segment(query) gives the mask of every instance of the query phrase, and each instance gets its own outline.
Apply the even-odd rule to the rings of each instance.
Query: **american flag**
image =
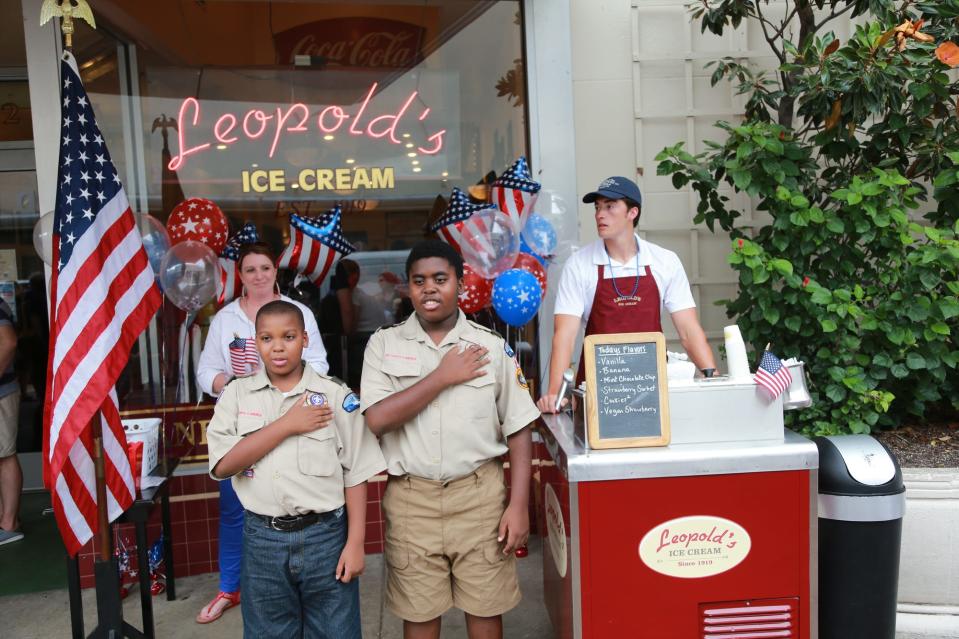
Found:
[[[234,338],[228,345],[232,369],[235,376],[244,376],[253,372],[259,368],[260,360],[254,338],[241,338],[238,334],[234,333]]]
[[[51,333],[44,426],[44,480],[51,493],[55,515],[68,552],[73,556],[97,531],[98,524],[91,419],[101,419],[108,517],[112,521],[134,502],[134,486],[114,385],[127,362],[132,346],[161,304],[161,296],[130,207],[80,79],[74,57],[67,51],[61,61],[62,109],[61,142],[53,241],[53,268],[50,291]]]
[[[521,232],[528,218],[532,211],[535,200],[541,188],[540,183],[532,181],[526,158],[521,156],[498,178],[491,184],[491,193],[492,201],[498,208],[509,216],[517,234]]]
[[[755,377],[756,382],[774,399],[787,389],[791,383],[792,377],[788,369],[777,356],[767,350],[764,352]]]
[[[462,254],[462,244],[464,240],[464,230],[472,231],[467,237],[473,238],[474,242],[489,242],[486,238],[488,232],[484,224],[477,221],[470,221],[476,212],[489,209],[493,206],[487,203],[474,204],[466,193],[459,189],[454,187],[446,212],[429,227],[431,231],[437,234],[457,251]],[[480,247],[492,251],[492,245]],[[468,230],[470,224],[474,228]]]
[[[219,256],[219,275],[217,283],[217,302],[221,305],[235,298],[242,287],[238,265],[239,251],[243,245],[257,242],[259,238],[255,225],[247,222],[239,232],[229,238],[226,246]]]
[[[334,263],[339,259],[354,252],[355,248],[344,237],[341,227],[341,208],[337,205],[330,210],[317,218],[309,218],[295,214],[291,214],[290,227],[291,238],[289,244],[281,255],[278,261],[278,268],[292,268],[320,286]]]

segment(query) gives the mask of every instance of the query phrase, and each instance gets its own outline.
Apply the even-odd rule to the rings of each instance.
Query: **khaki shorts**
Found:
[[[0,458],[5,458],[15,454],[18,428],[20,401],[20,391],[16,390],[0,399]]]
[[[505,508],[507,494],[500,462],[493,459],[466,477],[446,483],[408,476],[390,477],[382,504],[386,520],[386,538],[385,553],[388,566],[386,605],[393,613],[406,621],[425,622],[438,617],[454,606],[474,616],[491,617],[500,615],[516,606],[521,598],[516,572],[516,556],[502,554],[503,545],[497,541],[499,524]]]

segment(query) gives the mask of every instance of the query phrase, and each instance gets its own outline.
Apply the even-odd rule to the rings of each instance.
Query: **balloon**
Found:
[[[501,274],[493,283],[492,305],[498,316],[506,323],[511,326],[517,327],[525,325],[536,315],[542,300],[540,285],[535,277],[531,273],[518,269],[510,269]]]
[[[167,221],[167,228],[173,245],[190,240],[202,242],[211,248],[215,254],[220,254],[226,246],[229,233],[229,227],[225,216],[218,206],[206,198],[190,198],[175,206]]]
[[[535,256],[528,253],[519,253],[515,262],[512,268],[522,270],[530,273],[536,278],[541,288],[542,297],[545,297],[547,288],[547,275],[545,270]]]
[[[461,230],[461,248],[464,259],[478,275],[486,279],[493,279],[511,267],[519,251],[519,236],[514,230],[509,217],[497,209],[487,208],[472,214],[463,224]]]
[[[42,215],[35,224],[33,231],[33,243],[37,253],[46,265],[52,266],[52,244],[53,236],[54,216],[54,212],[49,212]]]
[[[520,253],[527,253],[533,256],[545,268],[547,264],[547,259],[537,254],[529,245],[526,240],[521,234]]]
[[[197,311],[204,306],[212,299],[216,292],[217,258],[210,247],[198,241],[186,240],[172,246],[163,259],[160,268],[160,283],[166,297],[180,309],[189,312]]]
[[[530,216],[522,232],[522,236],[531,249],[533,253],[544,256],[549,256],[554,254],[557,242],[557,234],[550,221],[535,211]]]
[[[541,189],[541,184],[533,180],[525,157],[521,156],[501,175],[493,182],[490,189],[491,201],[501,210],[510,217],[516,231],[521,231],[525,226],[529,216],[534,208],[537,196]]]
[[[137,226],[140,232],[144,248],[155,274],[159,275],[162,260],[171,246],[170,237],[164,225],[156,218],[146,213],[136,215]]]
[[[464,275],[462,279],[462,292],[459,296],[459,307],[466,313],[475,313],[487,307],[490,303],[492,293],[493,281],[484,278],[478,274],[466,263],[464,266]]]

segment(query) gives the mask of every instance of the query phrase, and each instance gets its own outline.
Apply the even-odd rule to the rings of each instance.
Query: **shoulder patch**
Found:
[[[504,341],[504,348],[505,352],[508,357],[513,358],[515,357],[515,353],[508,343]]]
[[[351,413],[357,410],[360,406],[360,401],[356,394],[351,391],[344,399],[342,403],[342,407],[346,412]]]
[[[517,382],[520,387],[524,389],[529,389],[528,383],[524,375],[521,367],[517,361],[515,367],[515,373]]]

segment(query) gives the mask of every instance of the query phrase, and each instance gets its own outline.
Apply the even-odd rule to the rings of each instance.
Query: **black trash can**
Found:
[[[899,463],[885,446],[869,435],[814,438],[819,450],[819,484],[818,507],[819,543],[819,639],[894,639],[902,521],[905,509],[905,490]]]

